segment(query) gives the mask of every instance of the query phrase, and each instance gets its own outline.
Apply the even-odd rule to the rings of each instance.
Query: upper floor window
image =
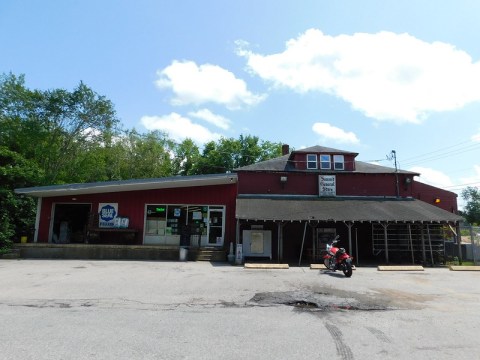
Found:
[[[345,166],[344,165],[344,156],[342,155],[335,155],[333,156],[334,164],[334,169],[337,170],[344,170]]]
[[[317,156],[314,154],[307,154],[307,169],[317,169]]]
[[[330,155],[320,155],[320,168],[323,169],[331,169],[331,164]]]

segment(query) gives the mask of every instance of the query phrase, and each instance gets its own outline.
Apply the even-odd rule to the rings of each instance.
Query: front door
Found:
[[[208,235],[208,246],[223,246],[224,240],[224,226],[225,218],[224,214],[225,210],[222,208],[216,209],[209,207],[209,223],[208,232],[207,237]]]
[[[89,218],[89,214],[91,210],[91,204],[81,203],[55,203],[50,228],[49,242],[56,243],[82,243],[86,241],[86,231]]]

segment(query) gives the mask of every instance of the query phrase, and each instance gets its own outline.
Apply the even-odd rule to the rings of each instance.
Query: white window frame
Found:
[[[307,169],[317,169],[318,167],[318,158],[316,154],[307,154],[306,158],[307,160]],[[309,166],[312,164],[314,164],[314,166]],[[311,158],[314,157],[314,160]]]
[[[333,155],[334,170],[344,170],[345,168],[345,164],[344,155]]]
[[[324,170],[330,170],[331,168],[331,159],[330,155],[325,154],[321,154],[323,155],[320,155],[320,168]],[[328,166],[324,166],[324,163],[326,163],[326,161],[324,161],[323,162],[322,157],[328,157]]]

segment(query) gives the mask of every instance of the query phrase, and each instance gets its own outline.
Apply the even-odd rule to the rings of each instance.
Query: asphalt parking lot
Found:
[[[167,262],[48,260],[0,260],[0,342],[0,358],[5,359],[322,359],[475,359],[480,356],[480,344],[478,338],[480,318],[480,272],[454,272],[444,268],[427,268],[423,271],[401,272],[380,272],[375,268],[358,268],[350,279],[341,274],[298,266],[287,270],[256,270],[224,264],[213,264],[206,262]]]

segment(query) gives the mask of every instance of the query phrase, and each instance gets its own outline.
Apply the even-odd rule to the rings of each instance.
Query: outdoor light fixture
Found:
[[[282,183],[286,183],[287,181],[287,176],[281,176],[280,179],[281,184]]]
[[[406,191],[411,184],[412,182],[412,179],[408,177],[407,176],[404,180],[404,187]]]
[[[434,201],[435,204],[439,204],[441,201],[441,199],[439,198],[435,198]]]

